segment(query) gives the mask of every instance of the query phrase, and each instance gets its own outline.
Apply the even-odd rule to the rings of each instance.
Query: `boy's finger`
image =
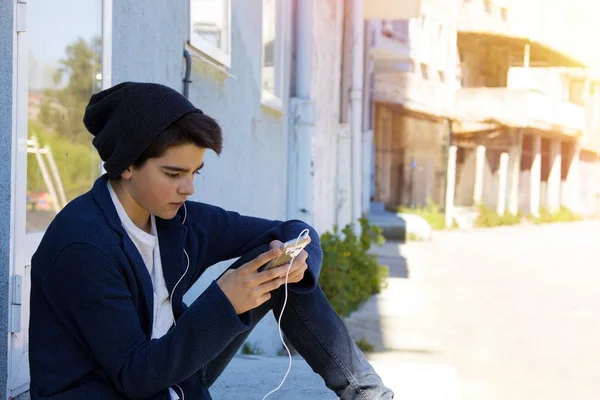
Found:
[[[281,250],[277,248],[274,248],[270,250],[261,254],[254,259],[250,261],[240,268],[248,272],[255,272],[261,267],[268,262],[280,256]]]
[[[300,281],[304,277],[305,271],[306,270],[300,270],[293,274],[295,275],[290,275],[288,278],[288,283],[296,283]]]
[[[306,262],[306,261],[308,257],[308,252],[307,254],[306,250],[302,250],[295,259],[294,262],[298,261],[298,262],[302,263]]]
[[[256,276],[256,280],[257,284],[261,284],[272,280],[277,279],[283,276],[284,277],[286,273],[289,266],[289,263],[265,271],[259,272]]]
[[[307,264],[304,262],[296,261],[296,259],[293,263],[289,273],[291,275],[290,276],[296,273],[296,272],[307,268]],[[286,277],[285,276],[287,272],[287,267],[290,264],[286,264],[286,269],[282,271],[282,277]]]
[[[256,289],[260,294],[268,293],[278,288],[285,283],[285,279],[279,278],[271,280],[270,280],[259,285]]]
[[[283,244],[284,243],[278,240],[274,240],[270,242],[270,247],[271,249],[276,248],[281,248],[281,247]]]

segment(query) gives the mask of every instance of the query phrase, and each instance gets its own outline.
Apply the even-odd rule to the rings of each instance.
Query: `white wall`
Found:
[[[314,101],[316,114],[315,119],[314,154],[314,188],[315,192],[314,215],[314,226],[320,232],[330,230],[336,222],[337,155],[338,137],[340,125],[341,38],[343,5],[342,1],[325,1],[313,0],[313,13],[314,17],[313,26],[313,44],[311,86],[311,97]]]
[[[273,113],[261,106],[261,56],[262,48],[261,27],[262,11],[259,2],[232,2],[232,57],[231,68],[226,72],[194,56],[189,99],[197,106],[220,123],[224,134],[224,149],[220,157],[207,153],[206,166],[196,181],[196,192],[191,199],[214,204],[246,214],[273,219],[284,219],[286,215],[287,158],[288,132],[287,109],[283,114]],[[113,14],[113,84],[128,80],[159,82],[181,91],[184,67],[183,51],[187,38],[187,2],[133,0],[128,2],[115,2]],[[281,348],[274,318],[267,316],[248,339],[264,350],[265,354],[274,354]],[[226,262],[209,269],[185,297],[185,301],[192,302],[231,262]],[[284,68],[284,106],[288,105],[291,55],[291,10],[287,10],[286,45]]]
[[[0,53],[2,57],[0,61],[0,112],[0,131],[2,135],[0,142],[0,154],[3,161],[0,165],[0,205],[4,211],[0,219],[0,261],[4,267],[0,277],[0,335],[5,338],[0,344],[0,371],[8,371],[10,366],[7,362],[9,354],[8,348],[9,294],[9,271],[11,247],[11,186],[12,166],[11,162],[12,134],[14,128],[13,113],[14,102],[13,95],[13,57],[16,53],[16,48],[13,48],[14,21],[13,14],[15,2],[0,2]],[[7,374],[5,372],[0,375],[0,398],[7,398]]]
[[[285,219],[288,213],[287,204],[288,168],[294,168],[294,163],[288,164],[288,147],[293,136],[293,122],[288,108],[292,78],[293,17],[292,13],[293,1],[289,0],[285,26],[285,42],[283,115],[261,107],[261,8],[253,2],[236,2],[232,10],[232,67],[226,72],[194,56],[189,99],[205,112],[218,120],[224,131],[224,149],[220,158],[209,152],[206,157],[206,166],[197,180],[193,199],[214,204],[246,214],[272,219]],[[336,222],[337,151],[340,114],[341,37],[343,0],[324,2],[313,0],[313,17],[311,79],[311,98],[315,105],[315,124],[313,142],[313,189],[314,193],[313,226],[321,233],[331,229]],[[164,83],[178,90],[182,90],[183,64],[182,54],[187,35],[187,8],[184,3],[160,2],[150,4],[141,0],[115,5],[114,15],[115,35],[113,47],[113,83],[129,80],[143,80]],[[265,354],[273,355],[281,348],[274,318],[268,315],[247,340],[262,348]],[[231,262],[225,262],[210,268],[184,298],[189,302],[193,301]]]
[[[600,215],[600,163],[596,162],[592,162],[580,161],[581,189],[579,202],[580,208],[579,212],[584,215],[593,215],[597,216]]]

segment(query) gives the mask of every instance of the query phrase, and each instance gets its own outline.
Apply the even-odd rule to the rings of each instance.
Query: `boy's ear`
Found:
[[[126,180],[130,179],[132,174],[133,168],[133,166],[131,166],[126,169],[126,170],[121,173],[121,178]]]

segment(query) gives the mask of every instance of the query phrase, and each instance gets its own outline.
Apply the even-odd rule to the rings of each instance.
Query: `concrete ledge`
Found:
[[[432,229],[428,222],[423,218],[415,214],[395,213],[384,211],[369,214],[369,221],[374,224],[382,228],[383,234],[387,240],[406,242],[410,237],[413,234],[422,240],[430,240],[432,235]]]
[[[395,397],[399,399],[424,400],[460,400],[461,396],[459,379],[455,368],[448,365],[434,364],[402,363],[381,360],[372,362],[372,364],[385,383],[395,392]],[[287,357],[259,357],[250,356],[234,358],[221,377],[210,391],[212,396],[216,399],[262,399],[266,393],[278,386],[287,369],[288,363]],[[326,388],[322,379],[316,374],[311,369],[303,359],[294,357],[291,372],[282,388],[271,397],[276,398],[295,400],[313,399],[334,400],[338,398],[333,392]]]

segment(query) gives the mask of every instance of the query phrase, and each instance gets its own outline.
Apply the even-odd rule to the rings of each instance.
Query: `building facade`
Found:
[[[600,209],[597,184],[598,178],[597,76],[589,66],[596,62],[589,54],[589,32],[596,29],[589,17],[595,6],[583,1],[564,1],[456,0],[443,2],[424,0],[419,4],[419,16],[413,19],[372,21],[368,55],[373,62],[372,95],[374,114],[374,167],[371,198],[393,210],[399,205],[422,205],[430,201],[446,206],[449,223],[464,210],[473,215],[471,208],[481,204],[503,213],[539,214],[541,207],[555,213],[562,206],[584,215],[596,214]]]
[[[446,157],[448,146],[449,121],[454,112],[454,98],[457,87],[456,72],[456,21],[457,3],[452,1],[424,0],[420,2],[418,15],[411,19],[372,21],[369,26],[371,40],[368,54],[372,60],[372,97],[374,111],[373,124],[375,149],[372,200],[393,208],[399,204],[419,206],[430,202],[443,203],[445,188]]]
[[[542,22],[535,16],[558,15],[556,9],[564,9],[566,17],[571,15],[566,2],[555,2],[532,9],[532,2],[513,3],[505,1],[473,1],[460,2],[458,16],[458,47],[461,87],[456,93],[452,143],[457,147],[455,205],[468,207],[483,204],[502,213],[539,215],[541,208],[553,213],[564,207],[581,214],[597,213],[595,183],[592,171],[597,170],[598,151],[584,138],[594,136],[591,123],[586,116],[599,106],[593,97],[595,84],[591,72],[575,51],[569,51],[567,44],[578,41],[576,30],[566,29],[572,21],[567,18],[560,22],[554,17]],[[565,28],[566,35],[559,37],[547,29],[549,20]]]

